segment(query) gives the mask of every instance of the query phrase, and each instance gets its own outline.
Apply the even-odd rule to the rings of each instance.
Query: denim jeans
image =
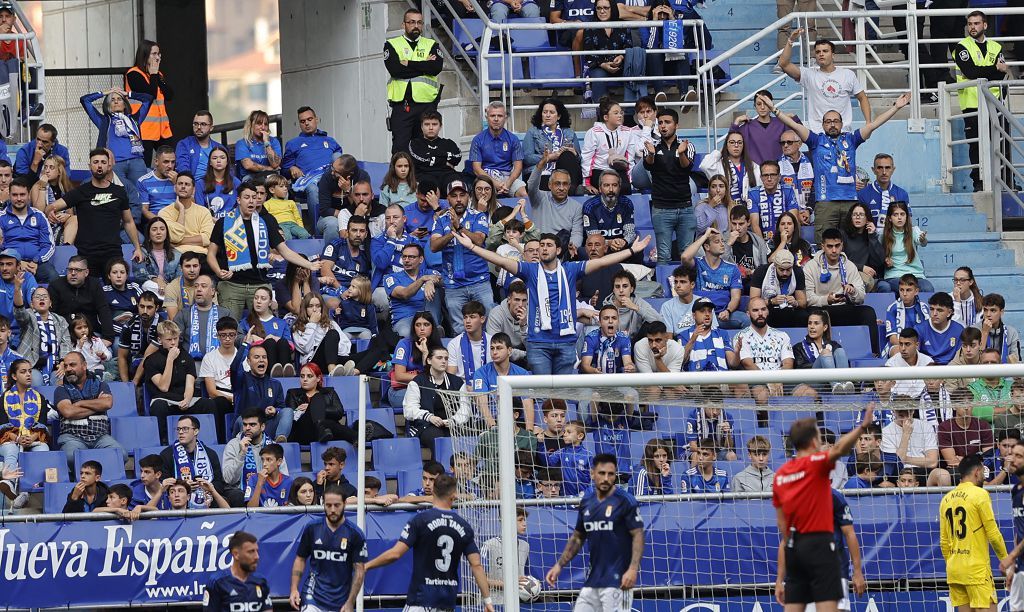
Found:
[[[13,442],[8,442],[0,445],[0,455],[3,459],[3,467],[8,470],[12,470],[18,468],[18,462],[19,454],[22,450],[21,446]],[[27,451],[31,452],[42,451],[49,451],[48,444],[41,442],[35,442],[28,447]]]
[[[141,229],[141,205],[140,198],[137,187],[137,181],[148,172],[145,162],[141,157],[130,159],[114,163],[113,171],[121,181],[127,193],[130,205],[132,215],[137,227]]]
[[[874,287],[873,292],[878,293],[894,293],[898,291],[899,279],[897,276],[883,280],[879,280]],[[917,278],[919,289],[921,292],[930,293],[935,291],[934,286],[927,278]]]
[[[319,175],[315,180],[311,180],[305,190],[306,198],[306,202],[309,212],[311,221],[314,227],[319,228],[318,222],[319,216]],[[335,234],[337,233],[337,228],[335,227]],[[335,226],[337,222],[335,216]]]
[[[527,355],[527,360],[531,373],[535,375],[568,374],[576,373],[574,369],[577,358],[575,339],[571,342],[538,342],[526,341]]]
[[[294,409],[286,407],[279,409],[273,418],[266,420],[266,434],[272,441],[278,436],[284,436],[287,438],[294,424]],[[241,430],[241,417],[237,417],[232,428],[232,436],[236,436]]]
[[[634,192],[645,191],[650,191],[652,187],[652,181],[650,173],[641,162],[636,164],[630,172],[630,176],[632,187]]]
[[[474,300],[480,302],[484,307],[485,311],[489,312],[494,308],[493,293],[488,280],[462,287],[445,287],[445,299],[453,335],[458,335],[464,331],[462,316],[462,308],[465,303]]]
[[[108,435],[101,436],[91,443],[71,434],[60,434],[57,441],[59,448],[66,453],[69,467],[73,470],[75,463],[75,451],[82,450],[108,448],[119,448],[125,450],[112,436]]]
[[[822,369],[845,368],[849,368],[849,361],[844,348],[837,348],[830,357],[822,355],[815,359],[812,369]]]
[[[592,100],[599,101],[602,96],[606,95],[610,87],[623,84],[621,82],[607,81],[591,81]],[[596,67],[589,70],[589,78],[602,78],[616,76],[621,76],[622,72],[621,70],[615,74],[611,74],[601,68]],[[611,61],[615,56],[601,56],[602,61]]]
[[[338,217],[332,215],[319,218],[315,223],[315,230],[316,234],[324,238],[326,244],[339,237],[339,226]]]
[[[652,207],[651,212],[652,223],[655,234],[659,266],[672,263],[673,239],[680,253],[692,242],[696,228],[696,222],[693,207],[689,207],[678,209],[656,208]]]
[[[737,311],[732,313],[730,317],[727,321],[718,320],[720,329],[741,329],[750,325],[750,320],[748,315],[744,312]]]
[[[489,9],[490,18],[494,21],[503,22],[507,20],[510,12],[510,7],[503,2],[495,1]],[[517,16],[525,18],[534,18],[540,16],[540,8],[536,3],[532,2],[523,4],[520,11]]]

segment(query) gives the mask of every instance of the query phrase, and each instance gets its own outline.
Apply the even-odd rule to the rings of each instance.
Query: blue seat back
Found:
[[[308,239],[291,239],[286,241],[286,245],[295,252],[305,256],[312,260],[318,259],[324,248],[324,240],[316,238],[310,238]]]
[[[62,513],[68,497],[71,492],[74,488],[76,483],[64,482],[46,483],[42,490],[44,494],[44,500],[43,509],[45,514],[57,514]]]
[[[338,395],[343,407],[347,409],[354,409],[358,407],[359,389],[361,378],[357,376],[333,376],[325,378],[325,385],[334,388]],[[371,408],[371,402],[368,385],[366,385],[366,408]]]
[[[83,464],[87,461],[95,461],[101,464],[103,468],[102,479],[107,482],[126,478],[124,452],[119,448],[100,448],[96,449],[81,449],[75,451],[75,471],[76,475],[80,473]]]
[[[54,267],[59,276],[65,276],[70,258],[77,254],[77,248],[72,245],[61,245],[55,247],[54,252],[51,257],[50,262]]]
[[[126,449],[136,448],[159,440],[158,417],[123,416],[111,418],[111,435]]]
[[[421,469],[400,470],[397,474],[397,490],[400,497],[408,494],[421,488],[423,483],[422,478],[423,473]]]
[[[108,382],[113,399],[113,406],[107,414],[110,418],[136,416],[139,414],[137,404],[136,387],[133,382]]]
[[[279,443],[283,449],[284,453],[284,459],[288,468],[289,474],[293,474],[300,471],[302,466],[301,457],[301,450],[299,444],[295,443]]]
[[[467,452],[475,457],[478,438],[474,436],[456,437],[442,437],[434,439],[434,459],[445,467],[446,470],[451,471],[451,458],[456,451],[455,446],[457,445],[461,451]]]
[[[422,470],[422,458],[419,440],[415,438],[376,439],[371,443],[373,466],[375,470],[382,471],[390,476],[404,470]]]
[[[346,455],[346,461],[342,471],[351,481],[356,472],[357,466],[358,456],[353,445],[343,441],[331,441],[324,444],[314,441],[310,446],[311,471],[315,474],[323,469],[324,463],[321,456],[325,449],[329,447],[338,447],[345,451]]]
[[[190,416],[197,418],[200,424],[199,439],[205,445],[213,445],[218,444],[215,415],[211,414],[191,414]],[[176,439],[176,431],[179,415],[168,415],[166,418],[169,442],[173,443]]]
[[[46,469],[55,468],[56,472],[56,482],[69,482],[67,454],[63,451],[35,451],[19,453],[18,465],[24,471],[21,479],[22,487],[38,491],[46,479]]]
[[[381,425],[395,436],[398,437],[394,411],[389,408],[366,408],[366,420],[376,422]],[[348,423],[354,425],[358,420],[358,410],[354,409],[347,409],[346,412]]]

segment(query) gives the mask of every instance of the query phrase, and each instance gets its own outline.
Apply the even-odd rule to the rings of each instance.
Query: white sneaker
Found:
[[[668,101],[668,97],[666,93],[662,91],[658,91],[654,96],[654,100],[656,104],[662,104]]]
[[[20,492],[12,502],[12,509],[17,510],[25,507],[28,503],[30,499],[30,494],[27,492]]]
[[[777,63],[771,70],[772,75],[773,74],[783,74],[783,69]]]
[[[855,392],[855,386],[853,382],[849,381],[845,381],[841,382],[836,382],[832,384],[832,394],[851,394]]]
[[[296,370],[294,364],[288,363],[283,365],[282,370],[281,377],[287,377],[291,378],[296,376]]]

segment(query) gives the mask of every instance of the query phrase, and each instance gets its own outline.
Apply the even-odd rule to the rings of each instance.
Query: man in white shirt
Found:
[[[665,372],[681,372],[685,350],[678,341],[672,338],[672,334],[668,332],[666,325],[660,321],[654,321],[647,324],[646,329],[646,336],[636,342],[633,348],[633,359],[637,372],[642,373]]]
[[[748,304],[747,313],[752,324],[738,333],[734,340],[735,349],[739,354],[741,368],[745,370],[775,370],[792,369],[794,362],[790,338],[785,332],[772,328],[767,324],[768,310],[767,302],[762,298],[751,298]],[[767,385],[760,384],[752,386],[751,393],[757,405],[766,405],[770,396],[783,396],[786,390],[782,383],[771,383]]]
[[[453,338],[448,342],[447,348],[449,357],[447,369],[448,373],[458,375],[465,381],[471,381],[477,368],[489,361],[488,350],[488,334],[484,334],[484,326],[487,318],[484,306],[479,301],[472,300],[465,303],[462,308],[464,331]]]
[[[911,467],[919,482],[931,486],[950,486],[950,473],[939,467],[939,455],[937,434],[934,426],[913,416],[914,410],[908,407],[903,407],[893,410],[893,421],[882,429],[881,453],[895,455],[901,463],[900,468]]]
[[[216,321],[216,332],[219,343],[217,349],[206,353],[203,357],[198,373],[198,378],[204,386],[206,393],[217,405],[217,414],[224,414],[234,411],[230,368],[238,350],[235,345],[237,337],[237,321],[232,317],[225,316]]]
[[[867,124],[871,122],[872,114],[867,95],[855,73],[851,69],[835,66],[834,61],[835,44],[827,40],[817,40],[814,44],[814,55],[818,66],[806,68],[791,63],[791,58],[794,44],[800,39],[803,29],[798,29],[790,35],[788,43],[783,48],[778,64],[783,71],[802,86],[808,101],[808,113],[803,123],[813,132],[823,132],[822,120],[825,113],[833,110],[839,112],[846,127],[852,125],[853,117],[851,98],[856,96]]]
[[[890,380],[875,381],[874,385],[877,392],[882,398],[919,400],[921,404],[919,415],[922,419],[934,425],[946,417],[939,418],[932,405],[932,399],[939,399],[942,381],[935,379],[924,380],[923,379],[894,381]],[[916,330],[908,327],[901,331],[897,343],[899,352],[886,361],[885,367],[926,367],[934,364],[934,359],[919,351],[919,336]]]

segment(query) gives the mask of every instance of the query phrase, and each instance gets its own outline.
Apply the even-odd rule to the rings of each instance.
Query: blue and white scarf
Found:
[[[17,359],[22,357],[9,348],[9,345],[1,355],[0,353],[0,392],[5,391],[8,378],[9,364]]]
[[[785,197],[781,188],[777,189],[775,193],[771,194],[771,201],[769,202],[767,190],[763,187],[758,190],[758,201],[755,210],[751,211],[758,214],[762,232],[768,240],[774,234],[775,223],[785,211]]]
[[[140,135],[139,127],[134,118],[124,113],[113,113],[109,115],[111,125],[116,136],[129,139],[131,146],[131,152],[134,156],[143,154],[143,144]]]
[[[216,323],[219,319],[219,309],[217,305],[213,304],[209,312],[205,337],[206,343],[206,352],[202,351],[200,340],[200,327],[199,310],[196,305],[191,306],[190,311],[190,318],[189,329],[190,333],[188,350],[190,355],[193,359],[202,359],[206,353],[219,348],[219,341],[215,331],[216,327]]]
[[[538,298],[538,311],[535,323],[538,327],[537,331],[553,329],[552,313],[558,312],[558,336],[574,335],[576,331],[575,326],[575,314],[573,310],[573,299],[575,294],[570,287],[563,266],[559,263],[555,271],[557,276],[558,292],[557,310],[552,308],[547,280],[547,272],[542,264],[538,264],[536,291]]]
[[[481,361],[478,367],[474,358],[472,343],[467,332],[461,334],[460,344],[463,372],[463,380],[472,381],[476,368],[487,363],[489,354],[489,337],[485,332],[482,336]]]
[[[1001,323],[998,328],[991,328],[985,340],[985,349],[998,348],[1001,354],[1001,363],[1008,363],[1009,349],[1008,343],[1006,342],[1005,325]]]
[[[552,129],[547,126],[542,126],[541,131],[546,138],[548,143],[550,152],[554,152],[558,150],[565,144],[563,130],[559,127]],[[550,161],[545,166],[542,175],[548,175],[555,169],[556,161]]]
[[[255,256],[250,252],[247,234],[243,218],[240,209],[236,208],[225,215],[223,221],[223,235],[228,266],[231,272],[248,270],[253,268],[268,269],[272,267],[269,259],[270,253],[269,233],[265,222],[259,214],[252,214],[251,221],[255,237],[256,252]]]
[[[247,447],[244,459],[241,480],[239,488],[244,491],[248,480],[260,470],[260,466],[257,460],[257,454],[254,450],[254,445],[252,443]],[[262,442],[259,448],[264,448],[272,442],[269,437],[264,432]]]
[[[200,440],[196,440],[196,449],[194,455],[190,456],[188,452],[180,442],[174,442],[172,453],[174,463],[175,477],[187,481],[194,481],[202,479],[212,482],[213,478],[212,465],[206,448]],[[193,491],[191,501],[198,506],[205,506],[206,494],[201,487],[196,486]]]
[[[828,266],[827,259],[823,251],[819,259],[820,269],[819,283],[828,284],[832,278],[832,273]],[[838,264],[838,269],[842,286],[845,293],[845,288],[847,284],[847,272],[845,266],[847,259],[845,255],[841,253]]]
[[[51,376],[55,365],[55,361],[59,356],[59,342],[56,331],[53,316],[49,314],[45,322],[37,311],[35,315],[37,327],[39,332],[40,346],[40,359],[45,358],[46,362],[45,367],[41,372],[43,385],[49,385]]]
[[[902,300],[898,299],[896,301],[897,306],[895,311],[897,331],[900,331],[909,326],[912,327],[916,325],[916,322],[911,322],[908,326],[908,311],[912,311],[916,309],[920,311],[922,320],[927,321],[930,316],[929,307],[918,298],[915,305],[908,307],[903,304]]]

